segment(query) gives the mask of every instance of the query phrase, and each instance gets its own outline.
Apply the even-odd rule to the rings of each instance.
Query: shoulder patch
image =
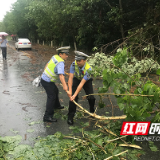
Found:
[[[72,66],[75,66],[75,62],[74,63],[73,61]]]

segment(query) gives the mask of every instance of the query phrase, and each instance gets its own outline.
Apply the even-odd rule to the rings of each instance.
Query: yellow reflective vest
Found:
[[[61,62],[65,62],[64,61],[59,55],[54,55],[50,60],[48,64],[48,65],[44,71],[45,74],[49,77],[51,82],[55,82],[57,80],[58,76],[59,75],[55,74],[54,70],[57,64]]]
[[[85,67],[83,71],[82,70],[82,74],[79,73],[79,69],[76,61],[75,62],[75,70],[74,75],[77,79],[82,80],[82,79],[84,76],[86,72],[89,68],[91,68],[89,64],[87,62],[85,63]]]

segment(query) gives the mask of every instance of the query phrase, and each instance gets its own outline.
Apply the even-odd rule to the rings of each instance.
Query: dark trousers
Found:
[[[60,107],[59,96],[58,97],[59,91],[57,87],[54,82],[47,82],[42,79],[41,78],[41,83],[45,90],[47,95],[46,110],[44,116],[45,118],[52,117],[53,117],[54,113],[54,109],[58,107]]]
[[[4,59],[6,59],[7,53],[7,48],[5,47],[1,47],[2,51],[3,60]]]
[[[83,88],[85,91],[86,95],[91,94],[93,94],[93,92],[92,79],[91,79],[87,81],[86,82],[83,87]],[[76,106],[71,100],[69,103],[69,108],[68,117],[73,118],[75,114],[76,110]],[[95,100],[95,97],[92,95],[91,95],[87,97],[88,103],[89,101],[90,111],[92,113],[94,113],[95,109],[94,111]],[[77,88],[81,81],[74,77],[73,80],[72,91],[72,95],[74,94]],[[75,99],[76,102],[78,102],[78,94]]]

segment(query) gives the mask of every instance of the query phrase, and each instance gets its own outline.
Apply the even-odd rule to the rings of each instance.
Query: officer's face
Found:
[[[59,55],[63,60],[67,60],[68,56],[66,53],[60,53]]]
[[[82,60],[76,60],[78,66],[81,68],[85,65],[86,61],[87,60],[80,59]]]

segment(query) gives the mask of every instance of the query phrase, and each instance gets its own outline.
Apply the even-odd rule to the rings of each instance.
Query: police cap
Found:
[[[83,59],[84,60],[88,58],[89,57],[91,57],[86,54],[82,52],[78,51],[74,51],[76,55],[75,56],[75,60],[79,60]]]
[[[61,47],[55,50],[58,52],[58,54],[61,53],[69,54],[69,52],[70,46],[64,46],[66,47]]]

